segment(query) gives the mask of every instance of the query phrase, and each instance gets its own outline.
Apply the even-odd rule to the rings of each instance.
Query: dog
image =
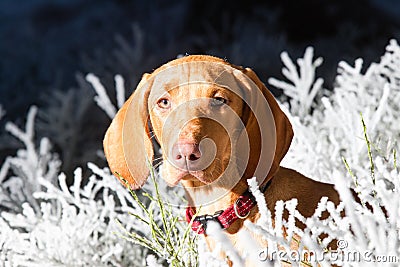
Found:
[[[119,179],[124,178],[132,189],[138,189],[144,184],[149,174],[149,165],[154,159],[153,137],[160,146],[163,156],[163,164],[160,171],[163,178],[169,185],[174,186],[180,183],[185,189],[190,207],[187,211],[187,219],[193,223],[192,229],[204,234],[212,250],[212,241],[208,241],[206,230],[208,221],[213,220],[221,224],[234,245],[240,250],[241,243],[238,239],[238,233],[243,227],[244,220],[257,221],[260,216],[253,197],[249,194],[247,179],[256,177],[269,209],[274,214],[275,203],[280,200],[286,201],[296,197],[298,201],[297,209],[305,217],[312,216],[321,198],[325,196],[335,203],[339,204],[339,196],[333,185],[312,180],[293,170],[279,166],[281,161],[289,149],[293,135],[291,123],[279,106],[274,97],[258,77],[253,70],[231,64],[221,58],[205,55],[192,55],[173,60],[163,65],[149,74],[145,74],[134,92],[118,112],[105,134],[104,143],[104,150],[110,169]]]

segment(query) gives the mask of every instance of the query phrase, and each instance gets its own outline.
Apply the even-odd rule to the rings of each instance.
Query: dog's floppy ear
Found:
[[[289,149],[293,136],[293,132],[291,124],[287,117],[280,108],[273,95],[260,80],[253,70],[246,68],[242,70],[244,74],[248,76],[257,86],[266,100],[272,113],[275,126],[275,134],[268,134],[260,133],[271,129],[260,129],[260,124],[255,117],[254,114],[250,114],[246,125],[246,129],[249,136],[250,144],[250,161],[256,160],[262,164],[266,164],[261,157],[259,159],[257,156],[252,159],[252,154],[258,154],[256,150],[260,150],[257,146],[259,147],[261,139],[270,138],[275,138],[275,150],[270,168],[267,177],[264,173],[264,183],[274,176],[278,170],[281,161]],[[261,101],[257,98],[256,105],[266,105],[265,101]],[[270,111],[265,111],[264,107],[255,107],[255,109],[265,113]],[[271,144],[271,140],[263,140],[263,144]],[[248,171],[254,172],[254,170],[250,170]],[[255,162],[249,164],[256,164]],[[267,147],[266,149],[272,149]]]
[[[148,110],[148,97],[151,85],[147,81],[149,74],[145,74],[134,93],[128,99],[117,113],[106,133],[103,143],[106,158],[113,174],[126,186],[126,181],[132,189],[138,189],[144,184],[149,174],[149,163],[151,164],[154,155],[152,143],[150,137],[147,123],[149,115]]]

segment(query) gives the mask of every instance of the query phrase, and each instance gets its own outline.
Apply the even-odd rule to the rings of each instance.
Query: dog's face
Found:
[[[160,142],[164,161],[162,171],[162,177],[171,185],[176,185],[180,180],[191,181],[193,185],[208,184],[217,180],[227,170],[230,160],[234,160],[233,146],[237,141],[240,131],[244,129],[242,119],[244,105],[242,98],[232,91],[226,88],[211,84],[194,83],[173,88],[166,88],[158,92],[151,92],[149,98],[149,107],[150,119],[156,139]]]
[[[290,123],[282,111],[272,95],[251,69],[234,66],[221,59],[209,56],[189,56],[169,62],[157,69],[151,74],[145,74],[135,91],[117,113],[105,135],[104,144],[105,154],[111,170],[122,180],[126,180],[133,189],[140,188],[147,179],[154,154],[152,142],[153,136],[161,146],[164,161],[162,171],[163,178],[171,185],[176,185],[180,180],[185,185],[198,186],[207,185],[209,189],[214,185],[230,190],[240,180],[244,180],[256,176],[261,184],[271,178],[277,171],[281,160],[288,150],[293,134]]]

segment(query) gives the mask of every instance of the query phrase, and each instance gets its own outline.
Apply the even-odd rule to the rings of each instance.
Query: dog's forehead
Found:
[[[216,96],[217,94],[221,94],[226,96],[235,94],[228,88],[224,87],[215,84],[201,83],[194,83],[190,84],[184,84],[174,88],[165,87],[164,89],[172,98],[177,99],[187,100],[199,98],[210,98]]]
[[[243,89],[243,83],[239,82],[249,78],[239,70],[228,65],[218,62],[196,61],[192,62],[188,62],[168,67],[160,71],[155,71],[151,78],[148,81],[151,87],[149,99],[154,100],[166,94],[166,92],[181,91],[176,89],[187,88],[186,93],[190,91],[192,97],[199,96],[208,96],[216,90],[229,90],[238,95],[242,95]],[[177,92],[179,95],[181,92]]]

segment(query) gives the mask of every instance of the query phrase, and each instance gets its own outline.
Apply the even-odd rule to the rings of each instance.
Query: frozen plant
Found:
[[[45,108],[39,110],[38,115],[37,130],[40,135],[46,136],[50,136],[52,142],[56,148],[59,148],[62,161],[62,168],[71,172],[75,169],[77,165],[82,164],[87,161],[95,159],[95,154],[98,144],[94,144],[91,140],[95,140],[94,132],[87,128],[94,127],[88,123],[88,115],[93,104],[92,99],[93,96],[90,87],[85,81],[80,73],[76,77],[78,84],[78,88],[71,88],[68,90],[54,90],[42,99],[46,103]]]
[[[36,145],[34,123],[35,117],[38,109],[34,106],[29,110],[25,127],[25,131],[19,128],[13,123],[9,122],[6,125],[6,130],[24,144],[25,148],[19,149],[16,156],[11,156],[7,157],[0,170],[0,210],[6,209],[17,213],[22,211],[22,204],[26,202],[30,204],[34,210],[36,214],[40,214],[40,206],[38,201],[32,196],[34,192],[41,191],[42,187],[38,182],[39,178],[43,178],[49,182],[54,183],[58,173],[61,162],[58,160],[58,156],[51,152],[51,145],[49,139],[45,138],[41,139],[38,146]]]
[[[115,86],[116,96],[117,102],[115,107],[107,94],[105,87],[101,83],[99,78],[91,73],[86,75],[86,79],[92,86],[96,93],[94,99],[97,104],[107,115],[110,119],[114,118],[118,109],[121,108],[125,101],[125,94],[124,81],[121,75],[115,75]]]
[[[132,197],[107,169],[102,170],[93,164],[89,164],[89,169],[95,174],[88,178],[84,178],[80,167],[74,172],[73,185],[69,188],[66,175],[58,173],[60,162],[55,154],[50,151],[51,146],[49,140],[45,138],[41,140],[39,147],[35,146],[34,135],[34,121],[37,111],[37,107],[32,107],[28,114],[25,131],[21,130],[14,123],[6,123],[6,129],[23,143],[24,148],[19,150],[16,156],[9,156],[3,164],[0,171],[0,204],[0,266],[128,266],[144,266],[147,250],[135,247],[121,239],[114,233],[121,230],[115,219],[122,221],[127,229],[138,229],[137,221],[132,219],[131,213],[140,214],[135,205]]]
[[[139,225],[133,229],[127,231],[120,235],[125,239],[149,249],[170,266],[183,267],[198,266],[197,237],[192,231],[190,226],[183,219],[182,209],[178,209],[166,198],[167,194],[160,194],[159,184],[156,180],[155,170],[151,168],[150,176],[152,181],[150,191],[141,191],[137,192],[130,189],[130,192],[136,202],[136,206],[141,209],[140,213],[131,213],[132,217]],[[143,200],[149,200],[148,204],[139,197],[140,192],[145,199]],[[154,262],[153,257],[150,257],[150,263]],[[139,231],[137,229],[145,229]]]
[[[306,115],[306,119],[299,119],[291,110],[287,113],[294,127],[295,135],[292,146],[283,163],[286,166],[298,169],[312,178],[335,184],[344,203],[347,216],[343,218],[331,211],[331,223],[326,222],[325,230],[347,242],[350,250],[369,251],[375,255],[400,255],[398,226],[400,222],[395,214],[399,214],[399,175],[396,157],[400,132],[398,124],[394,123],[400,115],[400,91],[399,80],[400,48],[395,40],[391,40],[380,62],[372,64],[362,73],[362,59],[357,59],[354,67],[344,62],[340,63],[335,87],[332,94],[322,99],[323,105],[316,107],[313,113]],[[307,220],[307,228],[317,233],[324,228],[318,226],[319,221],[312,218]],[[362,205],[352,201],[348,187],[352,187],[362,200]],[[304,234],[302,239],[309,245],[311,239],[304,238]],[[367,204],[373,207],[372,211],[367,208]],[[358,265],[348,262],[343,265]],[[384,215],[381,206],[387,211]],[[300,96],[302,88],[298,88]],[[306,101],[303,105],[308,106]]]
[[[290,108],[291,114],[305,119],[310,113],[311,109],[315,107],[314,100],[318,92],[322,91],[323,79],[321,78],[315,78],[315,70],[321,65],[323,61],[322,57],[319,57],[313,61],[314,48],[310,47],[307,47],[303,58],[300,58],[296,61],[300,68],[298,69],[290,58],[287,52],[281,52],[281,59],[285,66],[282,70],[283,75],[292,83],[278,80],[275,78],[270,78],[268,81],[270,84],[283,90],[284,94],[289,97]]]
[[[398,116],[400,108],[400,94],[399,75],[400,50],[396,40],[391,40],[380,62],[371,64],[363,74],[362,69],[362,59],[357,59],[354,67],[344,62],[339,62],[338,75],[332,92],[321,98],[321,105],[315,107],[312,113],[308,114],[301,118],[290,110],[286,112],[292,123],[295,134],[291,147],[283,162],[285,166],[294,168],[315,179],[327,181],[333,179],[333,170],[344,170],[343,159],[352,165],[353,170],[367,177],[369,170],[364,167],[363,162],[368,159],[367,147],[365,146],[363,126],[361,122],[361,114],[368,128],[368,134],[374,150],[379,147],[382,153],[390,154],[400,133],[400,126],[394,122]],[[299,95],[305,95],[300,91],[305,89],[300,87],[296,89]],[[308,102],[300,102],[300,105],[308,106]]]
[[[2,217],[0,221],[4,234],[0,240],[0,244],[3,248],[0,257],[11,266],[139,266],[145,265],[146,250],[136,248],[118,237],[117,233],[120,229],[115,220],[122,220],[129,229],[138,229],[137,221],[133,220],[128,213],[140,213],[134,206],[130,195],[108,171],[100,169],[95,164],[88,164],[89,168],[96,174],[89,177],[88,182],[83,185],[82,169],[78,168],[74,174],[74,184],[69,188],[66,182],[66,177],[62,173],[58,177],[58,184],[52,184],[42,178],[38,178],[38,183],[43,187],[42,191],[33,193],[33,197],[40,202],[40,214],[36,214],[28,202],[23,204],[23,210],[20,214],[11,212],[2,212]]]

